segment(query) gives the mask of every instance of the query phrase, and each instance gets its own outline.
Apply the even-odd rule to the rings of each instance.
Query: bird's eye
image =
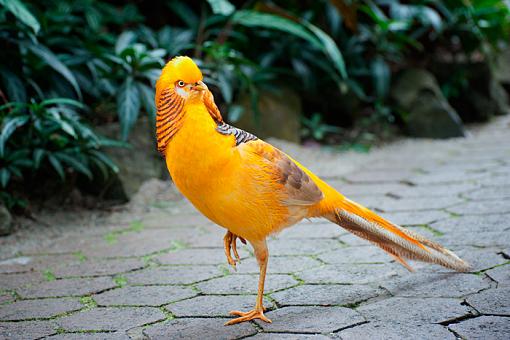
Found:
[[[178,81],[177,85],[180,87],[184,87],[185,86],[185,82],[181,80],[179,81]]]

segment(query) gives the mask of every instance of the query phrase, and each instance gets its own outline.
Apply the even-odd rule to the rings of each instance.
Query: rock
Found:
[[[465,136],[464,128],[461,120],[456,112],[448,103],[441,92],[434,76],[425,70],[415,69],[410,69],[405,71],[397,82],[392,92],[392,96],[397,103],[401,110],[407,113],[404,119],[408,133],[412,136],[416,137],[435,138],[447,138]]]
[[[9,212],[5,206],[4,205],[0,205],[0,236],[5,236],[11,234],[13,230],[12,218]]]
[[[493,74],[498,82],[505,85],[510,85],[510,47],[508,47],[498,55],[494,64]]]
[[[289,88],[280,87],[276,90],[261,90],[259,94],[258,109],[260,116],[256,116],[253,110],[250,96],[246,95],[239,100],[238,104],[243,108],[243,112],[238,122],[231,122],[238,127],[255,134],[260,138],[274,137],[293,142],[300,142],[300,119],[302,110],[301,103],[299,96]]]
[[[85,192],[101,196],[106,199],[125,201],[132,197],[139,189],[142,184],[149,179],[154,178],[162,179],[168,176],[165,168],[165,164],[161,157],[156,150],[154,133],[153,128],[146,117],[143,117],[135,124],[129,136],[129,142],[132,148],[115,148],[105,149],[108,156],[116,163],[120,170],[118,175],[111,176],[107,181],[103,180],[101,174],[98,174],[92,183],[85,179],[81,181],[80,189]],[[97,130],[100,134],[113,139],[118,139],[120,134],[120,126],[117,122],[102,126],[98,126]]]

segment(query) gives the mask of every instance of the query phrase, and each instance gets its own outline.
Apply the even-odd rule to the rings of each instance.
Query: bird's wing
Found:
[[[276,191],[281,194],[282,202],[288,205],[297,205],[304,206],[316,204],[324,198],[324,194],[307,174],[289,157],[283,152],[269,144],[258,139],[242,145],[243,153],[248,153],[252,155],[250,162],[256,165],[258,169],[268,175],[271,187]]]

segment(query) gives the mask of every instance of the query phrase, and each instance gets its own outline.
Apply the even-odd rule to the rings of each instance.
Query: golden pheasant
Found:
[[[379,216],[368,209],[348,199],[323,181],[303,166],[278,149],[247,132],[229,125],[224,122],[212,94],[204,83],[201,71],[189,57],[176,57],[166,64],[156,85],[155,101],[157,108],[157,119],[156,126],[158,150],[164,155],[169,172],[176,186],[203,215],[228,230],[223,240],[228,263],[235,267],[236,262],[231,256],[231,249],[238,261],[236,238],[250,242],[260,268],[257,299],[254,309],[248,312],[233,311],[229,314],[239,316],[229,321],[227,325],[255,319],[271,322],[264,314],[263,299],[264,286],[269,253],[266,243],[267,237],[306,218],[322,217],[371,242],[380,247],[408,269],[412,270],[404,258],[434,263],[459,271],[467,271],[469,265],[447,249],[413,232],[396,225]]]

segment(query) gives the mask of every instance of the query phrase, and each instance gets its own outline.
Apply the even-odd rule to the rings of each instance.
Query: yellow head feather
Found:
[[[156,84],[156,94],[155,98],[156,104],[161,93],[164,89],[174,85],[177,81],[181,80],[187,83],[195,83],[202,80],[203,78],[201,71],[192,59],[186,56],[177,56],[170,60],[163,69],[159,79]]]

